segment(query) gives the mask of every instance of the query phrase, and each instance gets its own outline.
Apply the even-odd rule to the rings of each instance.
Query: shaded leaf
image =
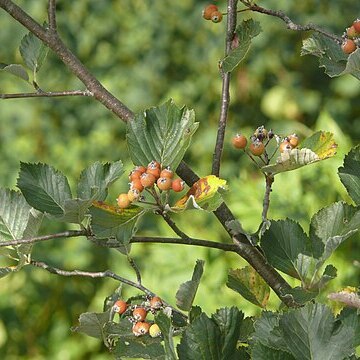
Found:
[[[61,221],[71,223],[81,224],[88,210],[92,204],[92,200],[73,199],[69,199],[64,202],[64,212],[62,216],[56,216],[50,217],[58,221]]]
[[[199,306],[192,306],[189,312],[189,322],[192,323],[197,317],[201,315],[202,311],[201,307]]]
[[[47,55],[48,49],[43,43],[42,41],[38,39],[35,35],[29,32],[22,38],[19,50],[22,57],[26,65],[35,73],[39,71]]]
[[[174,329],[171,323],[171,319],[163,312],[158,312],[155,317],[155,321],[158,325],[161,331],[164,341],[165,348],[166,360],[177,360],[177,358],[174,345],[173,336]]]
[[[131,158],[135,165],[147,165],[150,161],[155,160],[159,162],[164,166],[169,166],[173,169],[176,169],[183,157],[198,126],[195,120],[195,114],[193,110],[190,110],[185,107],[178,108],[172,100],[170,100],[160,106],[148,109],[143,113],[136,114],[135,118],[127,123],[127,140]]]
[[[89,312],[81,314],[79,318],[79,325],[71,329],[75,332],[80,332],[85,334],[91,337],[94,337],[99,339],[105,341],[106,335],[104,329],[105,323],[109,322],[110,316],[110,311],[105,311],[107,312],[97,313]]]
[[[258,342],[252,348],[251,355],[251,359],[254,360],[295,360],[295,359],[292,355],[287,352],[268,347]]]
[[[318,289],[317,288],[313,290],[309,289],[305,289],[301,287],[295,287],[288,291],[287,290],[287,294],[290,294],[293,298],[296,303],[300,305],[303,305],[308,302],[316,298],[316,297],[319,293]]]
[[[203,313],[195,319],[193,323],[188,326],[184,332],[179,345],[177,347],[178,356],[180,360],[217,360],[221,359],[221,354],[220,331],[219,329],[213,321],[207,317],[205,313]]]
[[[71,193],[67,178],[60,172],[48,165],[44,164],[31,164],[21,162],[19,177],[17,183],[17,185],[23,194],[26,200],[31,206],[40,211],[54,215],[63,215],[65,201],[71,199]]]
[[[339,176],[341,180],[348,192],[350,196],[357,205],[360,205],[360,146],[356,146],[358,147],[352,149],[345,157],[344,161],[343,166],[338,169]]]
[[[270,294],[270,288],[259,274],[251,266],[247,266],[241,269],[229,270],[227,285],[229,288],[239,293],[246,299],[256,305],[265,308],[268,301]]]
[[[360,345],[360,315],[359,311],[354,308],[348,308],[348,307],[343,309],[339,315],[337,316],[337,320],[341,321],[344,325],[350,327],[350,328],[355,330],[354,343],[354,347],[356,347]]]
[[[29,77],[27,72],[25,68],[22,65],[18,64],[10,64],[8,65],[4,64],[0,64],[0,70],[2,70],[14,75],[26,81],[27,82],[29,81]]]
[[[197,260],[193,272],[192,279],[186,282],[181,284],[176,294],[176,304],[181,310],[188,311],[191,309],[201,278],[203,273],[204,261],[200,260]]]

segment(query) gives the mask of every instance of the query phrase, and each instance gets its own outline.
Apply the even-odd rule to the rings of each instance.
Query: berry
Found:
[[[119,195],[117,199],[117,203],[119,207],[119,208],[124,209],[130,206],[131,201],[129,200],[128,195],[127,193],[123,193]]]
[[[156,168],[160,169],[161,167],[160,163],[155,160],[153,160],[148,164],[147,169],[151,168],[152,169]]]
[[[150,324],[146,322],[137,322],[133,327],[132,331],[135,336],[140,336],[145,334],[149,332]]]
[[[127,194],[128,198],[130,202],[136,201],[139,197],[141,192],[136,189],[130,189]]]
[[[299,140],[298,136],[294,133],[294,134],[288,136],[290,145],[294,148],[298,145],[299,141]]]
[[[168,167],[167,167],[163,169],[160,174],[160,177],[164,177],[172,179],[174,175],[173,171]]]
[[[354,28],[358,36],[359,34],[360,36],[360,19],[356,19],[353,23],[352,25]]]
[[[236,134],[232,139],[232,142],[233,146],[237,149],[243,149],[245,148],[247,144],[247,140],[245,136],[240,134]]]
[[[279,145],[279,149],[281,153],[285,151],[290,151],[292,148],[292,144],[291,146],[290,142],[285,140],[286,141],[281,142],[280,147]]]
[[[150,303],[150,307],[153,309],[160,309],[162,306],[162,301],[160,297],[154,296],[156,297],[151,298]]]
[[[264,153],[265,147],[263,143],[259,141],[254,141],[256,142],[252,142],[249,147],[251,153],[256,156],[260,156]]]
[[[139,179],[142,173],[143,172],[141,172],[138,170],[135,169],[131,171],[129,175],[129,180],[132,181],[136,179]]]
[[[134,309],[132,314],[136,321],[141,321],[145,320],[146,316],[147,316],[147,312],[145,308],[141,307],[138,307]]]
[[[348,37],[352,39],[353,38],[354,38],[358,35],[356,30],[354,26],[353,25],[351,26],[350,27],[346,29],[346,33]]]
[[[350,54],[355,51],[357,47],[354,41],[350,39],[345,39],[342,44],[341,46],[342,50],[345,54]]]
[[[164,190],[165,191],[171,189],[172,185],[172,179],[167,177],[160,177],[157,181],[157,186],[160,190]]]
[[[142,192],[144,188],[144,187],[141,182],[140,178],[136,179],[134,179],[130,184],[130,189],[139,190],[137,191]]]
[[[154,175],[156,181],[160,176],[161,171],[160,168],[156,167],[155,167],[148,167],[146,171],[146,173]]]
[[[223,17],[221,12],[217,11],[214,11],[211,15],[211,21],[215,23],[218,23],[222,21],[222,17]]]
[[[213,13],[213,12],[218,11],[218,7],[216,5],[212,4],[210,4],[203,9],[202,14],[203,18],[207,20],[210,20]]]
[[[126,302],[122,300],[119,300],[114,303],[113,308],[114,312],[119,313],[117,314],[122,314],[126,311],[127,307],[128,306]]]
[[[139,165],[140,166],[135,166],[134,170],[137,171],[141,172],[141,174],[145,172],[146,172],[146,167]]]
[[[151,325],[149,329],[149,333],[151,337],[156,338],[154,337],[159,337],[161,335],[161,331],[158,325],[154,323],[154,324]]]
[[[140,178],[141,183],[144,188],[148,188],[153,186],[156,180],[154,175],[146,172],[147,173],[142,174]]]
[[[172,186],[173,191],[177,192],[181,192],[184,188],[184,182],[180,179],[178,178],[174,180],[173,179]]]

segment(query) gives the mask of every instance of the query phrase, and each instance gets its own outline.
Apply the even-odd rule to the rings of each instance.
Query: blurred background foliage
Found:
[[[242,13],[238,20],[252,17],[260,22],[264,31],[255,40],[246,60],[232,75],[231,103],[221,175],[231,185],[226,200],[247,231],[255,231],[260,223],[264,182],[260,173],[246,157],[232,149],[228,141],[234,133],[240,131],[249,136],[256,127],[263,124],[282,135],[296,132],[303,138],[318,129],[334,132],[339,147],[337,156],[322,163],[277,176],[271,199],[270,218],[279,219],[287,216],[299,222],[308,231],[310,217],[322,207],[341,199],[351,202],[337,176],[337,168],[342,164],[343,156],[360,140],[360,83],[350,76],[330,79],[319,69],[316,58],[299,56],[302,40],[310,34],[288,31],[280,20],[256,14]],[[214,24],[201,18],[201,12],[207,2],[194,0],[166,1],[134,0],[130,1],[85,0],[81,1],[58,1],[58,26],[63,39],[103,84],[135,112],[159,104],[171,97],[179,104],[194,108],[200,125],[185,159],[201,176],[209,175],[220,105],[221,81],[218,70],[218,62],[223,56],[225,23]],[[123,160],[129,171],[131,167],[125,141],[125,126],[98,103],[88,98],[6,100],[0,102],[0,172],[1,186],[15,188],[19,162],[46,162],[63,171],[73,184],[83,168],[95,161]],[[91,359],[98,360],[111,358],[97,340],[70,332],[82,311],[101,311],[103,300],[118,286],[113,280],[56,277],[38,269],[26,267],[20,272],[1,279],[0,296],[0,358],[8,360],[29,359]],[[195,302],[210,314],[218,307],[236,305],[250,316],[260,311],[225,286],[228,269],[246,265],[238,256],[212,250],[181,246],[135,244],[131,253],[141,270],[144,284],[173,304],[176,290],[180,283],[189,279],[196,259],[206,260],[205,271]],[[131,279],[136,278],[125,258],[116,252],[92,245],[80,237],[37,244],[32,257],[62,268],[95,271],[109,269]],[[351,0],[305,0],[301,1],[263,0],[258,4],[273,9],[282,9],[298,23],[313,22],[339,35],[360,13],[360,2]],[[329,285],[326,292],[348,285],[358,286],[360,276],[359,259],[360,249],[358,235],[345,242],[332,260],[338,269],[338,278]],[[84,89],[82,85],[50,51],[47,61],[38,75],[38,82],[42,89],[50,91],[76,89]],[[174,216],[175,222],[191,236],[227,242],[228,238],[212,215],[194,212]],[[22,63],[18,47],[26,31],[1,10],[0,15],[0,63]],[[140,235],[173,236],[166,224],[151,214],[141,220]],[[0,93],[33,91],[30,86],[9,74],[0,73]],[[16,1],[41,23],[46,19],[46,1]],[[45,221],[40,233],[45,234],[64,230],[63,224]],[[125,178],[112,186],[109,201],[113,202],[117,194],[128,186]],[[276,309],[279,301],[272,294],[269,309]],[[135,293],[133,289],[124,287],[125,298]],[[220,8],[226,11],[226,1],[218,1]]]

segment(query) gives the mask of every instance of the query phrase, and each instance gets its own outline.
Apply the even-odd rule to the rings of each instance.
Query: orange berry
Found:
[[[160,176],[161,171],[160,168],[154,167],[152,168],[148,167],[146,171],[146,173],[154,175],[155,179],[157,180]]]
[[[139,166],[135,166],[134,170],[137,171],[141,172],[142,173],[146,172],[146,168],[145,166],[137,165]]]
[[[255,141],[250,144],[249,149],[252,154],[256,156],[260,156],[264,153],[265,147],[263,143],[259,141]]]
[[[119,313],[117,314],[122,314],[126,311],[127,307],[128,306],[126,302],[122,300],[119,300],[114,303],[113,308],[114,312]]]
[[[218,11],[214,11],[211,15],[211,21],[215,23],[217,23],[221,22],[223,17],[222,13]]]
[[[135,189],[139,191],[140,192],[142,192],[144,188],[144,187],[141,182],[140,178],[136,179],[134,179],[130,184],[130,189]]]
[[[350,39],[345,39],[342,44],[341,46],[342,50],[345,54],[350,54],[355,51],[357,47],[354,41]]]
[[[288,151],[292,149],[292,146],[289,141],[285,140],[283,141],[282,141],[279,147],[279,149],[281,153],[285,151]]]
[[[298,136],[294,133],[294,134],[288,136],[290,145],[294,148],[298,145],[299,141],[299,140]]]
[[[238,149],[243,149],[245,148],[247,144],[247,140],[245,136],[241,134],[236,134],[232,139],[232,143],[235,148]]]
[[[156,323],[155,323],[151,325],[149,329],[149,335],[154,338],[157,337],[159,337],[161,335],[161,331],[159,327]]]
[[[119,208],[124,209],[130,206],[131,201],[129,200],[128,195],[127,193],[123,193],[119,195],[117,199],[117,203],[119,207]]]
[[[358,36],[359,34],[360,36],[360,19],[356,19],[353,23],[352,25],[354,28]]]
[[[160,309],[162,306],[162,301],[160,297],[154,296],[155,297],[151,298],[150,303],[150,307],[153,309]]]
[[[142,174],[140,178],[141,183],[144,188],[148,188],[153,186],[156,180],[155,176],[153,174],[149,173],[145,172],[147,173]]]
[[[136,189],[130,189],[127,194],[128,198],[130,202],[136,201],[139,197],[141,192]]]
[[[135,336],[140,336],[145,334],[149,332],[150,324],[146,322],[137,322],[133,327],[132,331]]]
[[[218,7],[216,5],[212,4],[210,4],[205,7],[202,12],[202,17],[207,20],[210,20],[211,18],[211,16],[214,11],[218,11]]]
[[[346,33],[348,37],[352,39],[353,38],[354,38],[358,35],[356,30],[354,26],[353,25],[351,26],[350,27],[346,29]]]
[[[173,171],[168,167],[167,167],[163,169],[160,174],[160,177],[166,177],[172,179],[174,175]]]
[[[147,169],[151,168],[151,169],[155,168],[159,168],[159,169],[161,168],[161,164],[157,161],[155,160],[153,160],[148,164]]]
[[[172,187],[173,191],[177,192],[181,192],[184,188],[184,183],[181,179],[177,178],[172,181]]]
[[[165,191],[171,189],[172,185],[172,179],[167,177],[160,177],[157,181],[157,187],[161,190]]]
[[[135,169],[131,171],[129,175],[129,180],[132,181],[136,179],[139,179],[142,173],[138,170]]]
[[[147,312],[145,308],[141,307],[138,307],[134,309],[132,314],[136,321],[141,321],[145,320],[146,316],[147,316]]]

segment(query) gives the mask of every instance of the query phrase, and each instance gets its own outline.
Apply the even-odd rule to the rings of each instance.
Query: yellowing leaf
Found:
[[[311,136],[305,139],[300,145],[301,148],[307,148],[313,151],[319,158],[321,160],[334,156],[336,153],[337,147],[338,145],[336,144],[332,133],[323,131],[318,131]]]

